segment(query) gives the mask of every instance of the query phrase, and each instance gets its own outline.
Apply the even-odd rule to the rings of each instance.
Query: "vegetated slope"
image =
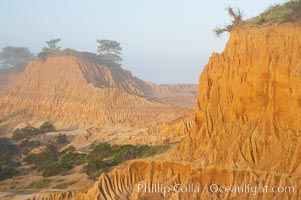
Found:
[[[182,143],[176,149],[154,160],[142,160],[132,161],[108,173],[104,173],[91,189],[86,193],[79,192],[75,195],[74,199],[136,199],[144,197],[148,199],[271,199],[300,199],[301,153],[300,128],[301,116],[301,56],[301,26],[293,24],[286,24],[279,26],[269,26],[253,28],[238,27],[232,30],[230,38],[225,50],[221,55],[214,53],[200,77],[200,84],[198,94],[198,107],[196,113],[195,125]],[[221,194],[209,192],[208,186],[213,183],[224,186],[241,186],[245,184],[266,186],[293,186],[295,191],[281,193],[263,192],[255,193],[249,192],[225,193]],[[167,185],[178,183],[185,185],[193,184],[201,188],[200,192],[172,193],[161,194],[157,193],[137,193],[137,183],[161,183]],[[56,195],[54,199],[62,196]]]
[[[296,23],[300,23],[301,21],[301,0],[291,0],[287,2],[282,4],[277,4],[269,7],[269,8],[259,15],[248,20],[243,23],[254,26],[265,25],[280,24],[290,22]]]
[[[150,123],[169,121],[190,112],[186,109],[180,109],[153,102],[146,98],[141,98],[146,95],[142,88],[144,83],[139,79],[132,77],[130,73],[118,68],[112,68],[98,65],[80,58],[69,56],[62,56],[60,57],[50,57],[44,61],[35,60],[30,62],[23,73],[13,85],[10,85],[10,90],[5,92],[0,99],[0,107],[3,113],[10,113],[19,110],[26,109],[27,113],[37,118],[63,122],[69,124],[79,124],[84,125],[116,123],[125,123],[138,125],[140,123],[146,125]]]

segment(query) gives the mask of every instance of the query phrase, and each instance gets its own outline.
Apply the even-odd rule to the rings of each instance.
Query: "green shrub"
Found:
[[[10,166],[8,162],[4,160],[0,160],[0,181],[6,179],[12,178],[13,176],[17,175],[18,172],[12,167]]]
[[[59,133],[59,135],[55,136],[53,140],[54,143],[58,145],[66,144],[68,141],[67,140],[67,136],[64,134]]]
[[[87,158],[88,164],[84,167],[82,171],[86,173],[90,176],[94,177],[98,175],[103,172],[108,171],[112,167],[117,165],[124,161],[132,159],[146,157],[154,155],[166,151],[169,147],[165,145],[163,146],[150,146],[144,145],[140,146],[128,145],[116,145],[112,146],[107,143],[101,143],[94,147],[94,148],[90,154]]]
[[[140,157],[140,151],[139,147],[137,147],[133,145],[123,145],[121,146],[115,147],[113,156],[112,157],[113,162],[117,164],[127,160],[133,159],[139,157]]]
[[[80,165],[86,162],[86,159],[87,155],[74,152],[67,152],[66,154],[65,152],[57,162],[47,163],[48,164],[44,166],[42,170],[42,175],[45,177],[53,176],[58,175],[64,175],[75,166]]]
[[[151,146],[143,145],[139,146],[129,145],[111,145],[107,143],[100,143],[94,147],[92,151],[88,154],[83,154],[66,150],[61,153],[57,151],[56,147],[53,145],[48,146],[46,150],[39,154],[31,154],[26,157],[24,161],[32,165],[40,171],[43,176],[46,177],[57,175],[64,175],[71,169],[75,166],[80,165],[87,163],[81,170],[86,173],[91,177],[99,176],[100,173],[108,171],[112,167],[117,165],[124,161],[137,158],[141,158],[151,156],[155,154],[161,153],[167,150],[169,146]]]
[[[88,161],[90,162],[85,166],[84,165],[83,171],[91,177],[93,176],[93,177],[97,176],[103,172],[107,172],[108,171],[110,167],[114,166],[111,162],[107,161],[104,161],[99,159],[95,159],[95,160]]]
[[[37,55],[37,57],[39,60],[44,62],[46,59],[48,55],[47,52],[39,52]]]
[[[11,140],[7,138],[3,137],[1,138],[0,139],[0,160],[1,158],[8,161],[10,161],[11,160],[13,156],[18,154],[19,152],[17,146],[13,144]]]
[[[42,179],[44,180],[37,181],[30,184],[29,188],[33,188],[38,189],[47,187],[51,181],[52,180],[46,179]]]
[[[113,161],[117,163],[120,163],[124,161],[136,158],[143,158],[151,156],[157,154],[165,152],[167,149],[168,151],[169,146],[165,145],[161,146],[151,146],[143,145],[139,146],[127,145],[123,145],[115,148],[113,156]]]
[[[55,189],[66,189],[71,185],[76,183],[76,181],[70,181],[66,182],[63,183],[59,184],[58,184],[53,187]]]
[[[79,52],[73,49],[69,48],[65,49],[59,53],[62,55],[71,56],[78,56],[79,54]]]
[[[63,154],[70,152],[73,152],[77,149],[72,145],[69,146],[60,153]]]
[[[103,159],[107,157],[109,157],[113,154],[113,150],[111,145],[108,143],[101,143],[97,145],[93,148],[93,149],[89,156],[90,159]]]
[[[68,152],[66,153],[61,157],[60,162],[65,163],[72,166],[80,165],[86,162],[87,158],[87,155],[86,154],[82,154],[75,152]]]
[[[3,137],[4,138],[0,138],[0,180],[2,180],[10,178],[16,175],[17,175],[18,171],[13,168],[14,163],[13,161],[13,157],[16,155],[18,155],[19,151],[16,145],[14,145],[10,139]]]
[[[278,4],[271,6],[267,9],[261,14],[260,15],[250,19],[245,23],[252,25],[275,24],[277,24],[276,25],[288,22],[292,22],[301,18],[301,1],[299,0],[293,0],[282,4]]]
[[[41,125],[39,129],[41,134],[42,133],[43,133],[55,131],[55,128],[53,124],[49,122],[45,122],[45,123]]]
[[[35,165],[33,166],[39,170],[37,171],[41,171],[49,165],[51,165],[51,163],[59,161],[58,160],[59,153],[54,145],[49,145],[45,151],[41,153],[37,154],[30,154],[26,157],[23,160],[29,164]]]
[[[26,138],[27,139],[28,139],[40,133],[38,128],[32,127],[24,127],[26,128],[18,129],[20,128],[16,129],[13,133],[13,135],[12,139],[16,141],[19,141]]]
[[[53,176],[58,175],[65,175],[71,168],[72,170],[72,166],[66,163],[56,162],[52,163],[50,163],[43,168],[42,176],[43,175],[45,177]]]
[[[31,140],[33,141],[28,140],[24,140],[20,143],[19,147],[22,148],[27,148],[25,149],[29,148],[32,149],[37,147],[41,145],[41,142],[37,140]]]
[[[35,136],[43,133],[50,132],[55,130],[55,128],[52,123],[48,122],[45,122],[44,124],[39,127],[41,128],[30,127],[26,127],[19,129],[19,128],[14,131],[12,139],[16,141],[19,141],[23,139],[29,139]]]
[[[31,154],[26,157],[25,157],[24,161],[28,163],[29,164],[31,164],[45,177],[53,176],[58,175],[63,175],[65,174],[71,169],[75,166],[80,165],[86,162],[87,155],[74,152],[69,152],[71,151],[61,153],[57,151],[56,147],[53,145],[49,145],[45,151],[41,153],[37,154]]]
[[[24,155],[25,154],[26,155],[33,149],[40,146],[41,144],[41,142],[37,140],[30,141],[26,139],[27,140],[23,140],[20,144],[19,146],[22,150]]]
[[[153,155],[162,153],[168,150],[169,148],[169,146],[167,145],[163,145],[161,146],[140,146],[140,149],[141,153],[139,157],[148,157],[153,156]]]

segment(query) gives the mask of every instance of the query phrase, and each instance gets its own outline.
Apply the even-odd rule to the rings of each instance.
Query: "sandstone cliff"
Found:
[[[280,173],[288,173],[294,176],[301,176],[301,142],[300,138],[301,106],[300,102],[301,96],[301,27],[290,24],[285,25],[256,28],[246,28],[242,27],[232,31],[230,39],[225,50],[222,54],[214,54],[211,58],[200,78],[200,85],[198,95],[198,106],[196,114],[197,133],[191,135],[189,144],[194,147],[192,158],[206,158],[199,162],[202,167],[214,165],[223,167],[245,169],[249,167],[256,170]]]
[[[285,24],[280,26],[248,27],[239,27],[233,30],[225,50],[221,55],[214,53],[200,77],[197,108],[195,119],[195,126],[191,129],[190,133],[178,147],[160,157],[141,161],[132,161],[112,170],[107,174],[103,174],[91,189],[86,193],[77,193],[74,199],[136,199],[143,197],[150,199],[289,199],[301,199],[301,193],[301,143],[300,139],[301,105],[301,26],[292,24]],[[192,183],[204,189],[212,183],[231,186],[240,186],[244,184],[276,186],[295,186],[295,193],[261,193],[254,195],[250,193],[211,193],[206,189],[196,193],[169,193],[165,196],[162,194],[137,192],[137,183],[154,183],[171,184],[176,183],[187,184]]]
[[[44,62],[37,60],[30,62],[23,73],[15,82],[6,87],[6,92],[1,94],[0,107],[2,113],[10,113],[18,110],[27,109],[27,114],[37,118],[63,122],[67,124],[93,125],[95,124],[122,123],[139,125],[139,123],[146,125],[161,122],[167,122],[189,113],[187,109],[176,108],[158,103],[153,102],[145,93],[144,82],[136,78],[132,77],[130,73],[117,67],[108,67],[96,64],[74,57],[50,57]]]
[[[86,80],[88,84],[93,84],[97,88],[114,88],[119,89],[127,93],[138,96],[143,97],[149,97],[150,93],[151,93],[150,89],[146,83],[140,79],[133,76],[130,71],[125,70],[118,66],[114,66],[108,67],[109,66],[99,64],[88,59],[77,59],[77,66]]]

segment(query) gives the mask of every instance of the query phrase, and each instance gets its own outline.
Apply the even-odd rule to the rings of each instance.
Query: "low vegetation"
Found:
[[[41,133],[43,133],[55,131],[55,129],[54,125],[50,122],[46,122],[42,124],[39,129]]]
[[[14,131],[12,139],[16,141],[19,141],[25,139],[29,139],[37,135],[42,134],[48,132],[55,131],[55,128],[52,123],[48,122],[46,122],[39,127],[40,128],[30,127],[26,127],[19,129],[19,128]]]
[[[101,143],[93,147],[92,151],[88,153],[82,153],[76,152],[74,147],[70,146],[62,151],[57,150],[64,145],[68,144],[67,135],[60,133],[54,137],[51,141],[46,144],[40,141],[31,139],[34,136],[55,130],[55,127],[47,121],[38,128],[32,127],[27,127],[15,130],[13,134],[13,140],[6,138],[0,138],[0,180],[7,179],[19,174],[16,169],[17,163],[14,161],[20,159],[21,152],[26,157],[22,160],[30,165],[32,170],[37,170],[43,177],[49,177],[59,175],[66,175],[70,170],[76,166],[83,166],[81,171],[87,174],[92,178],[100,175],[100,173],[108,171],[112,167],[117,165],[127,160],[138,158],[145,158],[165,151],[169,148],[167,145],[161,146],[153,146],[141,145],[137,146],[131,145],[112,145],[108,143]],[[44,187],[47,182],[47,178],[41,182],[36,182],[31,185],[34,188]],[[30,153],[35,148],[42,145],[43,147],[41,153]]]
[[[0,159],[0,181],[6,179],[12,178],[14,176],[18,174],[17,170],[14,169],[9,162],[3,159]]]
[[[68,152],[63,154],[60,160],[63,163],[65,163],[71,166],[81,165],[82,164],[86,162],[87,160],[87,155],[85,154],[83,154],[75,152]]]
[[[0,180],[2,180],[10,178],[18,174],[17,170],[14,167],[15,164],[14,159],[15,156],[18,155],[19,151],[17,146],[13,144],[11,140],[7,138],[0,138]]]
[[[19,147],[23,152],[23,154],[27,154],[33,149],[40,146],[41,145],[43,144],[40,141],[36,140],[31,140],[25,139],[24,141],[23,139],[19,145]]]
[[[77,182],[75,181],[69,181],[62,183],[58,184],[53,187],[55,189],[66,189],[71,185],[75,184]]]
[[[8,161],[12,159],[13,156],[17,155],[19,151],[17,146],[14,144],[13,143],[10,139],[3,137],[1,138],[0,139],[0,158]]]
[[[107,143],[101,143],[94,147],[93,151],[88,155],[88,163],[84,166],[83,171],[91,177],[97,177],[103,172],[108,171],[111,167],[119,164],[124,161],[137,158],[142,158],[154,155],[155,154],[161,153],[165,151],[169,148],[167,145],[161,146],[149,146],[143,145],[139,146],[129,145],[115,145],[113,146]]]
[[[252,25],[257,25],[274,24],[276,25],[288,22],[293,22],[301,19],[301,0],[293,0],[282,4],[278,4],[271,6],[261,14],[260,15],[250,19],[246,21],[247,24]]]
[[[53,163],[58,161],[58,155],[59,153],[54,145],[48,145],[46,150],[38,154],[29,154],[26,158],[25,156],[24,161],[28,163],[28,164],[32,164],[34,169],[36,169],[39,171],[43,171],[45,168]]]
[[[38,154],[30,154],[26,157],[25,157],[24,161],[32,165],[33,169],[37,169],[44,177],[48,177],[58,175],[66,175],[68,171],[77,166],[85,164],[81,171],[87,174],[91,177],[99,176],[100,173],[108,171],[112,167],[117,165],[127,160],[138,158],[142,158],[151,156],[155,154],[161,153],[165,151],[169,148],[167,145],[163,146],[149,146],[143,145],[139,146],[129,145],[111,145],[107,143],[101,143],[96,145],[91,152],[87,154],[70,151],[65,150],[61,152],[58,151],[55,145],[49,145],[45,151]]]
[[[68,143],[67,136],[66,134],[59,133],[59,135],[55,136],[53,140],[53,143],[58,145],[62,145]]]
[[[243,13],[238,9],[235,11],[233,8],[229,7],[227,9],[229,15],[232,19],[231,23],[226,25],[223,27],[217,27],[214,31],[217,36],[219,36],[225,32],[229,32],[235,27],[241,24],[252,26],[269,25],[277,25],[289,22],[301,22],[301,0],[291,0],[287,2],[282,4],[278,4],[271,6],[262,13],[261,14],[257,16],[247,20],[243,20]]]
[[[72,165],[67,164],[69,163],[57,162],[53,162],[55,163],[48,163],[42,170],[42,176],[47,177],[58,175],[63,175],[67,174],[67,173],[71,168],[72,170]]]
[[[78,165],[84,164],[86,161],[86,154],[83,154],[75,152],[66,152],[68,153],[64,153],[62,156],[58,155],[58,162],[50,163],[45,166],[42,170],[42,174],[45,178],[46,177],[57,175],[65,175],[70,170],[74,167]]]
[[[36,181],[30,184],[29,187],[30,188],[38,189],[47,187],[51,181],[52,180],[47,179],[43,179],[39,181]]]
[[[25,156],[24,161],[33,166],[33,169],[37,169],[44,177],[47,177],[57,175],[64,175],[71,169],[75,166],[78,165],[82,164],[86,162],[86,154],[82,154],[74,152],[68,152],[64,151],[63,153],[58,152],[57,148],[53,145],[48,145],[47,149],[41,153],[37,154],[29,154],[26,158]]]

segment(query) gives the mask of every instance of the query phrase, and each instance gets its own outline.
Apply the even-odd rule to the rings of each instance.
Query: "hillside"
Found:
[[[282,4],[276,4],[271,6],[262,13],[261,14],[257,16],[247,20],[245,23],[246,24],[254,26],[269,25],[273,25],[271,24],[277,25],[290,22],[293,23],[300,23],[301,21],[301,1],[299,0],[291,0]]]
[[[247,200],[257,199],[294,200],[301,199],[301,42],[301,27],[299,23],[299,1],[291,1],[282,5],[271,7],[265,13],[246,22],[233,25],[228,29],[230,36],[224,51],[220,53],[213,53],[199,78],[195,112],[193,117],[190,108],[194,103],[195,85],[159,85],[144,82],[119,67],[110,67],[72,56],[51,57],[43,62],[36,60],[30,63],[22,74],[5,86],[0,101],[1,114],[16,115],[23,110],[26,114],[20,113],[26,123],[37,125],[34,120],[48,120],[65,124],[66,129],[53,129],[37,134],[34,139],[41,143],[37,148],[32,148],[31,152],[48,153],[45,141],[52,141],[63,132],[69,143],[57,145],[54,163],[47,163],[55,169],[64,164],[62,157],[74,155],[86,157],[80,164],[73,164],[63,173],[58,172],[45,179],[38,170],[16,178],[4,180],[0,186],[0,190],[7,192],[12,184],[15,190],[10,194],[0,192],[0,197],[17,198],[67,200],[71,199],[80,200],[104,199],[109,200],[129,199],[134,200],[192,200],[196,199]],[[44,182],[48,183],[39,190],[25,190],[34,183]],[[7,126],[22,127],[20,123],[14,126],[5,122],[0,125],[0,130],[8,130]],[[73,154],[65,150],[69,144],[74,147]],[[43,131],[43,126],[29,127],[34,130]],[[160,191],[160,187],[170,187],[169,191]],[[37,165],[22,165],[26,170]],[[70,124],[80,125],[74,129],[69,128]],[[98,178],[92,184],[91,174]],[[65,184],[62,190],[57,187],[60,180],[60,185]],[[36,158],[32,153],[26,156]],[[32,178],[37,182],[28,182]],[[86,174],[80,173],[83,169]],[[138,191],[142,184],[143,189]],[[180,185],[174,190],[176,184]]]
[[[25,68],[11,69],[0,74],[0,80],[2,84],[0,88],[0,143],[7,152],[13,152],[7,157],[0,156],[0,199],[7,198],[26,199],[46,190],[54,192],[59,188],[74,190],[81,188],[89,188],[103,169],[102,162],[111,167],[137,157],[147,157],[165,151],[182,140],[189,130],[193,123],[193,110],[194,102],[189,100],[196,98],[196,85],[158,85],[151,83],[146,83],[135,77],[129,72],[118,66],[111,66],[99,63],[93,60],[78,56],[51,56],[44,60],[32,60]],[[96,151],[98,145],[112,145],[112,159],[92,157],[91,152]],[[43,162],[37,164],[36,159]],[[103,153],[102,149],[97,155]],[[177,98],[178,102],[172,100]],[[8,147],[15,151],[10,151]],[[121,158],[116,160],[116,156]],[[116,151],[120,151],[122,155]]]
[[[77,57],[67,56],[61,56],[59,57],[50,57],[45,61],[35,60],[29,63],[23,73],[14,81],[10,82],[3,93],[0,102],[0,107],[3,113],[10,113],[25,109],[26,113],[38,118],[47,120],[58,121],[68,124],[80,124],[85,125],[113,123],[144,124],[152,123],[158,120],[162,122],[170,121],[189,112],[187,109],[177,108],[162,104],[160,100],[152,98],[154,94],[151,87],[138,78],[132,76],[130,72],[126,71],[119,67],[108,67],[104,65],[100,65]],[[154,119],[151,123],[148,119]]]
[[[232,30],[230,38],[225,50],[222,54],[213,54],[200,77],[200,84],[198,94],[198,106],[195,116],[195,126],[178,147],[160,157],[134,161],[129,162],[107,173],[102,174],[99,180],[87,193],[80,192],[75,195],[75,199],[120,199],[124,198],[133,199],[143,198],[156,199],[254,199],[300,199],[301,154],[300,141],[300,119],[301,108],[300,104],[301,92],[300,88],[301,80],[300,71],[301,27],[293,24],[286,24],[279,26],[270,26],[251,28],[237,28]],[[275,193],[270,192],[253,194],[249,193],[228,193],[221,195],[209,192],[207,187],[213,183],[230,186],[239,186],[243,184],[277,186],[290,186],[295,187],[295,192]],[[186,185],[193,183],[194,185],[205,189],[195,193],[167,193],[164,198],[163,193],[137,193],[137,183],[161,183],[167,185],[178,183]],[[63,197],[58,194],[54,198]]]

